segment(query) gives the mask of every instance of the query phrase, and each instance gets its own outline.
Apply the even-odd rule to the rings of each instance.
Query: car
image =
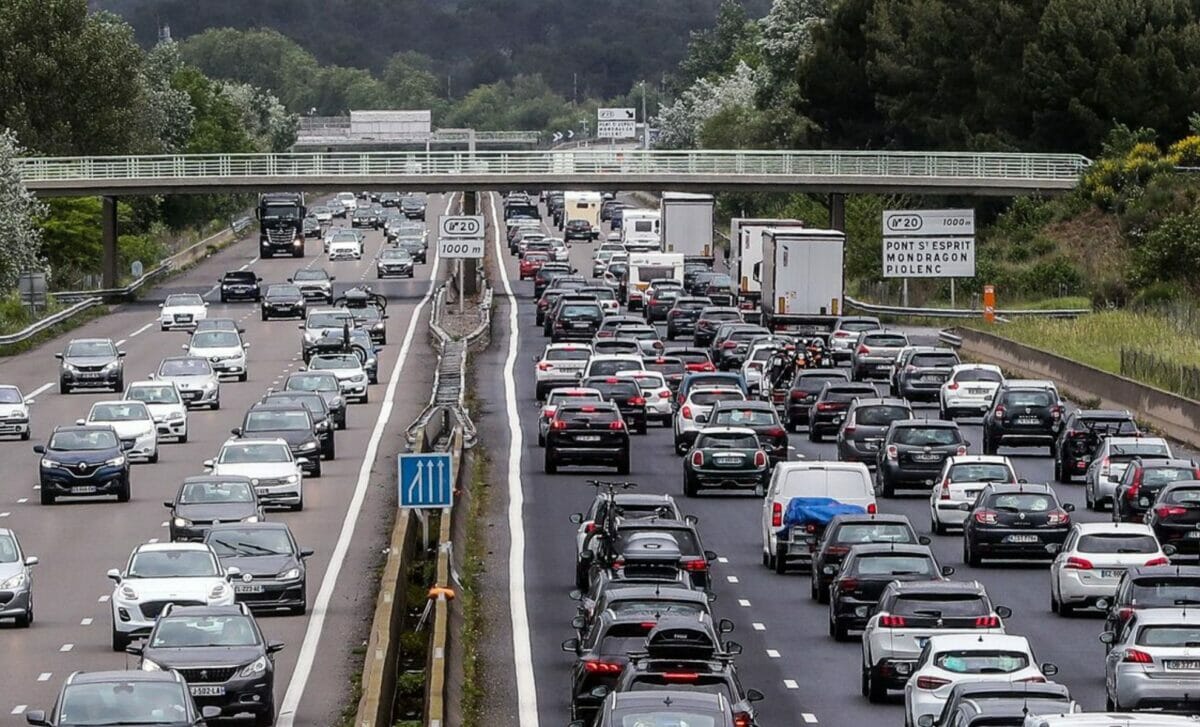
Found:
[[[179,329],[185,330],[194,328],[197,321],[204,319],[207,315],[207,304],[200,295],[192,293],[169,294],[164,302],[159,305],[160,310],[159,319],[160,327],[163,331]]]
[[[307,367],[308,371],[327,371],[335,375],[344,396],[349,401],[356,401],[360,403],[369,403],[369,384],[368,377],[359,358],[354,353],[316,354],[310,358]]]
[[[836,577],[847,554],[856,546],[870,544],[929,545],[931,541],[928,537],[917,535],[907,517],[902,515],[877,514],[847,514],[835,515],[826,526],[817,542],[810,569],[810,597],[821,604],[829,603],[830,587]]]
[[[529,251],[521,257],[519,264],[518,277],[519,280],[532,279],[543,264],[549,261],[553,255],[548,251]]]
[[[873,703],[884,702],[889,691],[904,689],[924,652],[925,645],[935,636],[958,634],[977,642],[982,637],[1006,633],[1003,621],[1013,614],[1007,606],[994,606],[983,585],[977,581],[928,581],[891,582],[885,588],[864,629],[861,644],[861,694]]]
[[[146,405],[137,401],[119,400],[97,402],[92,405],[86,418],[77,420],[76,426],[102,426],[111,427],[119,436],[126,458],[131,462],[135,460],[150,463],[158,463],[158,451],[157,425]]]
[[[332,284],[336,278],[328,274],[323,268],[304,268],[295,272],[287,281],[297,286],[306,300],[313,299],[322,299],[331,305],[334,299]]]
[[[262,297],[261,283],[263,279],[252,271],[226,271],[218,281],[221,304],[236,300],[247,300],[260,301]]]
[[[1004,381],[1004,377],[999,367],[991,364],[967,363],[959,363],[951,368],[948,376],[940,388],[938,398],[940,418],[949,420],[967,416],[982,415],[988,409],[996,391]]]
[[[409,237],[396,239],[396,248],[409,254],[412,258],[415,264],[420,264],[425,265],[428,261],[428,257],[426,245],[422,240]]]
[[[1161,544],[1173,546],[1180,555],[1195,557],[1200,554],[1200,537],[1195,534],[1200,531],[1200,480],[1187,480],[1169,484],[1160,491],[1154,504],[1144,516],[1144,523],[1151,528]]]
[[[690,371],[685,374],[676,393],[676,405],[681,407],[691,390],[696,387],[714,387],[736,389],[742,393],[744,398],[749,399],[749,394],[745,382],[739,373],[710,371],[702,369],[697,371]]]
[[[403,197],[399,192],[380,192],[378,202],[386,208],[391,207],[398,207],[402,201]]]
[[[378,229],[380,221],[372,209],[368,207],[361,206],[351,213],[351,228],[367,228]]]
[[[665,321],[668,313],[672,308],[675,301],[683,292],[682,285],[673,279],[661,279],[653,281],[644,294],[643,313],[647,322],[654,323],[661,320]]]
[[[216,457],[203,462],[204,469],[215,476],[238,475],[249,477],[263,507],[282,507],[295,511],[303,510],[303,480],[301,468],[292,455],[287,442],[281,439],[247,439],[228,439],[222,446]]]
[[[1026,718],[1038,719],[1032,715],[1071,713],[1081,710],[1065,685],[1049,681],[1010,682],[1000,680],[958,681],[950,691],[939,715],[923,715],[918,718],[918,727],[949,727],[956,724],[965,727],[983,727],[987,725],[1027,725]]]
[[[664,347],[656,327],[643,324],[625,325],[618,326],[614,338],[635,341],[638,346],[638,352],[642,357],[657,356],[662,353]]]
[[[358,203],[356,195],[352,192],[341,192],[337,194],[334,203],[335,216],[345,217],[348,211],[357,209]],[[340,215],[336,209],[340,206],[341,210]]]
[[[804,568],[810,567],[828,520],[827,516],[817,519],[809,518],[806,511],[793,512],[791,501],[816,498],[824,508],[833,503],[857,508],[874,516],[878,511],[874,488],[869,471],[863,464],[827,461],[799,462],[780,462],[772,471],[763,500],[760,531],[762,564],[779,574],[785,574],[791,565],[798,564]]]
[[[727,323],[744,323],[742,313],[738,308],[726,306],[716,306],[710,305],[701,309],[695,320],[693,331],[693,346],[700,348],[706,348],[711,345],[713,337],[720,325]]]
[[[730,275],[723,273],[715,273],[710,277],[706,277],[702,286],[698,286],[697,293],[712,300],[714,305],[733,305],[735,296],[734,292],[735,284]]]
[[[616,375],[612,376],[592,376],[583,378],[580,384],[587,388],[593,388],[600,392],[604,400],[616,403],[628,433],[647,434],[647,409],[646,400],[637,381],[627,376],[623,378]]]
[[[327,253],[330,262],[335,262],[341,260],[361,260],[364,253],[364,244],[360,235],[352,230],[338,229],[328,238]]]
[[[614,242],[606,242],[601,244],[593,254],[592,277],[599,277],[602,273],[610,260],[616,255],[620,253],[628,254],[625,245],[618,240]]]
[[[923,715],[936,716],[940,714],[952,688],[957,684],[965,682],[1001,679],[1015,683],[1030,681],[1043,681],[1058,674],[1058,666],[1048,663],[1038,663],[1027,637],[1007,634],[968,635],[954,634],[939,634],[930,638],[917,661],[912,675],[905,685],[906,725],[916,725]]]
[[[426,217],[427,199],[424,194],[414,193],[405,195],[400,201],[400,209],[408,219],[424,221]]]
[[[555,474],[562,465],[595,465],[615,467],[619,474],[628,474],[630,466],[630,444],[627,426],[616,403],[608,401],[599,403],[581,402],[564,402],[558,406],[553,418],[550,422],[545,440],[544,469],[547,474]]]
[[[1194,663],[1194,644],[1200,641],[1200,616],[1194,608],[1183,607],[1140,610],[1117,632],[1106,631],[1100,635],[1101,641],[1110,647],[1105,664],[1106,710],[1115,712],[1130,710],[1151,709],[1192,714],[1196,711],[1192,683],[1194,674],[1200,667]]]
[[[1122,727],[1195,727],[1195,720],[1194,716],[1169,715],[1158,712],[1141,713],[1121,712],[1083,712],[1085,713],[1041,714],[1027,714],[1022,727],[1110,727],[1114,724],[1118,724]]]
[[[237,321],[231,318],[215,317],[198,320],[192,332],[192,334],[207,331],[229,331],[241,334],[245,334],[245,328]]]
[[[911,420],[915,415],[912,406],[904,399],[885,397],[857,398],[850,402],[843,421],[836,434],[838,461],[861,462],[875,468],[887,432],[892,422]]]
[[[251,613],[243,606],[192,606],[168,604],[143,644],[127,646],[126,652],[139,658],[138,668],[143,672],[176,671],[186,680],[193,699],[203,708],[216,709],[222,718],[249,714],[255,725],[272,726],[275,716],[274,655],[284,648],[283,642],[267,640]]]
[[[39,561],[38,557],[29,555],[24,552],[15,532],[11,529],[0,527],[0,590],[5,592],[5,600],[0,606],[0,619],[12,619],[17,628],[27,628],[32,625],[34,617],[33,568]]]
[[[346,400],[342,394],[341,387],[336,376],[330,371],[299,371],[289,375],[284,384],[283,392],[312,393],[318,393],[324,400],[335,428],[342,430],[346,429],[347,423]]]
[[[803,425],[809,425],[812,406],[827,384],[843,385],[850,383],[847,372],[831,369],[802,369],[797,371],[788,391],[781,415],[789,431],[796,432]],[[877,398],[878,393],[868,396],[864,394],[862,398]]]
[[[704,310],[713,306],[712,301],[704,297],[677,295],[666,313],[666,338],[670,341],[680,336],[688,336],[693,335],[699,318]]]
[[[764,492],[770,471],[767,453],[761,446],[754,431],[746,427],[710,426],[699,430],[691,447],[684,458],[683,492],[686,497],[695,497],[703,489],[736,489],[749,490],[757,494]]]
[[[615,294],[612,290],[604,286],[586,286],[577,290],[577,293],[593,297],[601,305],[605,318],[619,314],[620,306]]]
[[[169,510],[168,527],[171,542],[201,542],[212,525],[223,523],[258,522],[264,519],[263,510],[250,478],[234,475],[198,475],[184,478],[173,500],[164,501],[164,506]]]
[[[851,361],[854,346],[860,333],[864,331],[884,330],[878,318],[869,316],[842,316],[835,321],[829,336],[829,346],[831,357],[835,364]]]
[[[876,460],[876,477],[881,494],[886,497],[894,497],[896,489],[933,487],[936,478],[941,471],[945,460],[952,456],[965,456],[970,443],[964,439],[957,423],[941,420],[910,419],[891,422],[884,436]]]
[[[213,371],[219,376],[235,376],[238,381],[245,382],[248,378],[247,350],[251,345],[242,339],[241,335],[234,331],[217,330],[194,333],[187,344],[181,346],[187,356],[207,359],[211,363]]]
[[[286,442],[304,474],[316,478],[322,477],[321,443],[317,436],[314,420],[308,408],[301,404],[282,405],[278,404],[273,405],[258,403],[248,409],[240,426],[232,429],[231,433],[237,438],[254,439],[280,439]]]
[[[558,406],[565,401],[573,401],[579,403],[605,401],[600,391],[593,388],[574,386],[564,386],[550,389],[540,410],[538,421],[538,446],[545,446],[546,435]]]
[[[721,693],[708,693],[697,690],[654,690],[645,692],[637,691],[609,694],[600,707],[595,719],[594,727],[622,727],[626,725],[710,725],[724,727],[737,725],[729,698]],[[584,727],[584,722],[572,722],[569,727]]]
[[[535,398],[540,401],[545,399],[548,392],[554,388],[574,385],[580,378],[592,354],[592,349],[590,345],[578,343],[552,343],[547,345],[535,366]]]
[[[124,389],[124,358],[125,352],[118,349],[111,339],[91,338],[71,339],[62,352],[54,355],[60,360],[58,388],[60,394],[68,394],[76,388],[110,388],[118,393]]]
[[[261,320],[267,321],[275,317],[298,317],[302,319],[306,317],[307,311],[306,299],[300,287],[293,284],[276,284],[268,287],[260,302]]]
[[[769,401],[772,382],[766,372],[771,363],[772,358],[781,352],[795,349],[794,341],[777,339],[773,337],[753,339],[744,357],[740,370],[742,377],[746,380],[747,386],[753,396]],[[764,379],[766,383],[767,391],[764,391]]]
[[[1129,411],[1106,410],[1081,410],[1073,410],[1066,418],[1058,434],[1054,449],[1054,469],[1056,482],[1070,483],[1077,476],[1086,474],[1093,455],[1102,438],[1110,436],[1135,436],[1142,434],[1133,416]]]
[[[645,370],[660,373],[663,377],[672,393],[672,403],[687,371],[687,368],[682,359],[674,355],[664,355],[655,357],[644,357],[643,361]]]
[[[946,458],[930,492],[929,502],[931,529],[935,534],[945,534],[950,527],[962,527],[967,515],[963,508],[963,504],[973,504],[986,483],[999,483],[1018,484],[1022,482],[1018,477],[1010,460],[1006,457],[994,455],[968,455],[952,455]]]
[[[324,205],[319,205],[313,207],[309,210],[310,214],[316,218],[319,223],[323,224],[327,224],[331,223],[334,215],[334,212],[332,207]]]
[[[309,309],[304,323],[297,327],[302,331],[301,344],[301,353],[306,363],[312,355],[318,341],[328,333],[341,334],[347,325],[354,327],[353,315],[349,310],[344,308]]]
[[[645,365],[641,357],[632,353],[610,354],[598,354],[594,353],[588,360],[579,379],[585,379],[596,376],[606,377],[613,376],[622,371],[645,371]],[[593,345],[601,342],[596,340]]]
[[[1173,565],[1139,566],[1130,567],[1123,572],[1113,597],[1100,607],[1106,612],[1103,631],[1119,633],[1136,614],[1144,610],[1165,609],[1200,605],[1200,565]]]
[[[59,497],[92,497],[104,495],[115,495],[118,502],[127,502],[130,498],[130,463],[124,452],[133,447],[131,443],[122,442],[115,429],[109,425],[77,426],[56,426],[45,445],[35,445],[32,450],[41,456],[39,467],[39,492],[41,505],[53,505]]]
[[[160,727],[203,727],[220,716],[220,710],[214,707],[197,708],[183,675],[175,670],[157,671],[123,670],[117,671],[73,672],[64,682],[53,708],[49,713],[39,709],[30,709],[24,714],[27,724],[48,727],[74,727],[81,724],[96,725],[156,725]],[[78,714],[86,715],[84,722],[79,721]]]
[[[591,341],[604,317],[604,312],[599,302],[593,299],[580,299],[575,296],[561,296],[552,316],[548,318],[551,340],[555,342],[570,341]]]
[[[675,452],[683,457],[691,448],[700,430],[707,426],[713,405],[721,401],[746,401],[745,393],[739,389],[719,386],[690,386],[673,419],[673,436]]]
[[[541,293],[537,300],[535,307],[535,325],[542,328],[544,334],[547,315],[558,299],[566,294],[567,290],[555,289],[548,289]]]
[[[615,338],[619,329],[629,325],[640,326],[644,324],[644,320],[636,315],[628,314],[623,315],[611,315],[605,317],[595,335],[596,340],[602,339]]]
[[[879,395],[872,384],[849,382],[845,383],[835,380],[826,381],[813,400],[808,412],[808,437],[810,442],[821,442],[827,434],[835,434],[841,429],[851,403],[857,398],[875,398]]]
[[[367,305],[359,307],[346,307],[350,312],[355,328],[367,333],[372,342],[382,346],[387,344],[387,321],[389,317],[381,308],[375,305]]]
[[[593,231],[591,223],[583,219],[569,219],[564,226],[564,238],[568,243],[574,240],[589,242],[598,237],[598,233]]]
[[[1113,497],[1112,517],[1114,522],[1141,522],[1163,488],[1173,482],[1200,479],[1200,468],[1192,460],[1148,457],[1136,457],[1129,463],[1117,484]]]
[[[582,565],[580,555],[587,547],[590,541],[589,535],[596,532],[602,522],[606,522],[609,517],[633,519],[644,518],[662,518],[670,520],[680,520],[684,519],[674,498],[668,494],[651,494],[620,491],[612,494],[597,492],[587,510],[570,515],[570,522],[577,525],[576,536],[576,586],[584,589],[587,585],[587,567]]]
[[[1125,523],[1076,523],[1057,553],[1050,567],[1051,593],[1051,610],[1061,616],[1069,616],[1075,609],[1106,606],[1114,598],[1120,579],[1129,567],[1169,565],[1168,552],[1173,553],[1174,547],[1161,548],[1151,529],[1143,524]]]
[[[336,459],[336,445],[334,435],[335,425],[328,405],[319,392],[295,391],[270,391],[259,400],[261,404],[286,406],[301,405],[308,409],[314,425],[314,432],[321,446],[321,456],[326,460]]]
[[[236,568],[229,570],[223,568],[211,547],[202,543],[146,543],[133,549],[124,570],[110,569],[107,574],[115,585],[110,599],[111,619],[111,646],[113,651],[124,651],[135,637],[147,634],[167,604],[225,606],[234,604],[234,592],[229,580],[239,574]]]
[[[942,389],[950,374],[961,362],[956,351],[948,348],[916,346],[911,348],[903,355],[897,359],[895,380],[893,387],[893,394],[910,401],[939,401]]]
[[[740,370],[749,352],[751,341],[771,334],[768,329],[752,324],[733,324],[723,327],[714,338],[713,345],[716,362],[719,369],[724,370]]]
[[[17,386],[0,384],[0,435],[14,435],[25,441],[29,440],[31,436],[29,402]]]
[[[762,448],[768,455],[768,466],[772,468],[781,461],[787,461],[789,454],[789,447],[787,434],[774,408],[766,402],[752,400],[740,401],[720,401],[713,405],[709,418],[709,426],[715,426],[748,428],[754,431]]]
[[[570,252],[564,240],[557,238],[546,238],[551,255],[551,259],[563,262],[568,262],[570,257]]]
[[[304,615],[307,609],[306,560],[314,554],[313,549],[299,547],[288,526],[281,522],[260,522],[225,523],[212,526],[205,535],[205,541],[214,551],[227,569],[237,567],[241,576],[233,582],[236,600],[253,610],[268,612],[281,610],[294,615]]]
[[[309,214],[302,219],[302,234],[304,238],[317,237],[321,237],[322,231],[322,225],[315,215]]]
[[[1041,559],[1052,558],[1053,554],[1047,546],[1062,545],[1071,527],[1071,513],[1076,508],[1070,503],[1061,503],[1052,486],[1035,483],[1005,484],[989,483],[981,490],[974,503],[961,505],[968,514],[964,521],[963,540],[963,561],[972,567],[979,567],[984,558],[1027,559]]]
[[[609,549],[619,567],[603,567],[598,558],[592,558],[594,572],[605,571],[624,571],[624,576],[662,574],[665,566],[676,569],[687,575],[692,587],[709,591],[713,584],[709,566],[717,559],[717,554],[703,547],[696,519],[686,517],[682,520],[671,520],[665,517],[647,517],[643,518],[621,518],[616,521],[616,533]],[[594,553],[599,541],[595,539],[591,545]],[[581,557],[588,560],[585,550]]]
[[[900,350],[910,345],[907,335],[901,332],[888,330],[869,329],[860,331],[852,347],[850,358],[851,378],[855,381],[861,381],[873,378],[890,378],[895,359]]]
[[[1052,456],[1055,449],[1055,443],[1062,420],[1064,406],[1055,384],[1048,381],[1016,380],[1009,379],[999,386],[983,418],[983,435],[982,448],[984,454],[996,454],[1000,446],[1046,446]]]
[[[654,420],[664,427],[669,425],[673,414],[672,392],[664,376],[660,373],[652,371],[624,371],[617,374],[617,379],[630,379],[639,387],[644,404],[644,415],[647,422]]]
[[[1112,436],[1101,439],[1085,474],[1084,495],[1088,509],[1099,510],[1112,503],[1118,482],[1131,461],[1138,457],[1173,458],[1170,447],[1165,439],[1157,437],[1125,437]]]
[[[933,581],[945,580],[954,573],[953,567],[940,565],[927,545],[919,544],[900,544],[892,542],[860,544],[852,546],[844,557],[829,587],[829,634],[836,641],[847,641],[850,631],[864,628],[884,589],[892,582]]]
[[[208,359],[194,356],[175,356],[162,359],[156,372],[149,377],[153,381],[175,386],[187,408],[194,408],[204,406],[214,410],[220,409],[220,380]]]

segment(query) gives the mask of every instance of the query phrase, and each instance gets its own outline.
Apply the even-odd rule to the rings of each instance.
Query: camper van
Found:
[[[630,255],[626,290],[628,310],[641,310],[645,290],[653,280],[664,279],[674,279],[682,284],[683,276],[684,256],[680,254],[658,253],[635,253]]]
[[[600,209],[602,202],[602,195],[597,192],[587,192],[569,191],[564,194],[564,208],[563,225],[567,224],[574,220],[585,220],[590,226],[592,240],[598,239],[601,230]]]
[[[622,240],[629,252],[648,252],[660,250],[661,215],[658,210],[646,209],[625,209],[622,213],[622,224],[621,228]]]

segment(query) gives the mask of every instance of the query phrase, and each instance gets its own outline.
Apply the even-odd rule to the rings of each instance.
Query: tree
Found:
[[[41,230],[35,222],[45,214],[45,208],[24,185],[15,160],[27,154],[12,130],[3,128],[0,132],[0,239],[5,242],[0,247],[0,290],[9,291],[16,285],[19,276],[22,272],[46,270],[45,261],[40,257],[41,243]]]
[[[188,93],[172,86],[172,79],[184,66],[177,43],[165,42],[159,44],[147,54],[142,72],[146,92],[143,119],[147,127],[146,134],[158,142],[156,151],[168,153],[182,150],[191,136],[195,111]]]
[[[712,80],[703,78],[696,81],[670,104],[661,109],[658,119],[660,131],[659,146],[666,148],[696,148],[699,144],[703,126],[712,117],[723,110],[731,108],[753,109],[756,89],[753,72],[746,64],[742,63],[728,76]]]
[[[681,91],[698,79],[724,76],[732,73],[740,62],[745,62],[752,67],[757,63],[758,24],[749,20],[745,8],[736,0],[722,0],[714,27],[692,32],[687,54],[680,63],[675,76],[675,86]]]
[[[432,71],[433,64],[430,58],[414,51],[394,54],[383,72],[382,81],[394,108],[411,110],[428,109],[438,111],[444,104],[440,94],[442,85],[440,80]]]
[[[236,30],[232,28],[207,30],[180,43],[182,57],[210,77],[250,84],[274,93],[290,110],[304,112],[316,103],[312,85],[319,71],[319,63],[313,56],[294,41],[274,30]]]
[[[299,124],[297,116],[286,111],[276,96],[253,85],[226,81],[220,84],[220,94],[239,111],[241,125],[251,138],[256,150],[266,152],[282,152],[287,150],[295,143]]]

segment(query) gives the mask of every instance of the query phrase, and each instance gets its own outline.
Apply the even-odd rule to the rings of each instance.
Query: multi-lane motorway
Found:
[[[262,616],[259,620],[266,637],[286,642],[275,669],[279,724],[329,725],[335,722],[353,670],[363,658],[354,637],[373,612],[372,572],[381,557],[375,549],[394,503],[392,454],[404,448],[403,430],[428,398],[435,359],[425,343],[423,318],[439,261],[432,255],[411,280],[375,281],[374,256],[385,243],[382,232],[369,231],[363,260],[331,263],[323,256],[321,240],[309,240],[305,259],[258,259],[256,234],[155,289],[142,301],[122,306],[56,341],[3,361],[0,378],[32,396],[33,442],[0,441],[0,527],[15,528],[27,552],[41,559],[35,570],[35,623],[31,629],[0,627],[5,667],[0,683],[0,711],[6,723],[19,723],[25,710],[51,707],[61,683],[74,670],[122,669],[135,660],[112,652],[109,643],[111,582],[104,575],[109,568],[123,568],[131,549],[142,543],[168,540],[165,501],[172,499],[183,476],[203,473],[202,465],[240,422],[247,407],[301,366],[298,320],[261,321],[257,303],[220,304],[214,284],[225,270],[255,270],[267,284],[284,281],[299,267],[323,267],[336,277],[335,293],[365,282],[389,297],[388,342],[380,354],[379,384],[371,387],[371,404],[350,405],[347,430],[337,432],[337,460],[324,462],[324,477],[305,482],[305,508],[300,513],[268,513],[268,518],[288,522],[301,546],[316,549],[308,568],[309,612],[303,617]],[[131,502],[75,501],[41,507],[36,489],[38,462],[30,444],[43,442],[54,426],[85,416],[92,402],[121,397],[110,393],[57,394],[57,368],[53,355],[68,337],[111,337],[125,352],[125,382],[145,378],[165,356],[178,355],[189,334],[158,330],[158,303],[175,291],[201,293],[210,304],[207,316],[234,318],[245,328],[244,338],[251,343],[248,382],[222,381],[222,409],[190,411],[188,444],[161,444],[158,464],[133,466]],[[430,223],[462,199],[458,194],[429,197]]]
[[[682,461],[673,453],[670,429],[651,427],[647,435],[633,437],[631,475],[627,479],[640,483],[640,491],[673,493],[686,513],[698,515],[705,548],[716,550],[714,614],[735,620],[734,638],[746,648],[738,663],[742,684],[762,690],[767,697],[758,707],[762,725],[826,724],[831,725],[902,724],[904,702],[899,694],[883,705],[871,705],[859,692],[861,652],[858,642],[835,643],[827,632],[827,608],[810,599],[807,573],[779,575],[761,566],[760,500],[751,496],[710,494],[688,500],[682,496]],[[590,503],[594,491],[584,483],[598,474],[575,467],[553,476],[543,473],[542,449],[538,448],[532,365],[547,341],[534,323],[532,283],[517,280],[516,262],[501,244],[496,248],[508,276],[497,289],[511,288],[516,304],[516,331],[508,331],[509,311],[502,306],[497,312],[502,341],[487,363],[513,363],[511,372],[496,365],[482,372],[481,388],[493,414],[515,413],[517,419],[484,427],[499,480],[506,485],[516,531],[508,576],[524,579],[524,605],[519,592],[510,594],[504,609],[512,615],[515,709],[547,726],[569,720],[569,676],[574,657],[560,650],[560,643],[574,634],[570,625],[577,604],[567,597],[573,586],[573,526],[567,518]],[[1040,660],[1056,663],[1061,670],[1056,680],[1067,685],[1085,710],[1104,709],[1103,645],[1096,640],[1103,622],[1095,614],[1061,618],[1050,613],[1048,569],[1045,565],[997,564],[973,569],[963,563],[961,535],[934,536],[930,529],[927,493],[879,501],[883,511],[906,514],[919,532],[933,537],[933,548],[941,563],[956,567],[955,579],[982,581],[995,603],[1010,606],[1015,614],[1006,622],[1008,632],[1028,636]],[[1052,461],[1043,450],[1005,449],[1020,476],[1031,482],[1052,482]],[[836,460],[835,444],[811,444],[803,433],[790,435],[795,457]],[[1083,509],[1082,485],[1057,485],[1062,500],[1078,505],[1074,518],[1084,521],[1110,518]],[[572,266],[587,274],[593,246],[576,244],[571,253]],[[981,430],[977,421],[961,422],[972,453],[980,452]],[[914,342],[933,343],[933,331],[912,331]],[[601,479],[615,479],[610,470],[601,470]],[[506,357],[512,339],[515,335],[514,356]],[[489,210],[500,204],[499,196],[491,197]]]

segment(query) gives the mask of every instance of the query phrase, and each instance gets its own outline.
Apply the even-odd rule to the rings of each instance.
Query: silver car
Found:
[[[206,406],[214,410],[220,409],[220,384],[218,376],[208,359],[195,356],[166,357],[161,361],[157,372],[151,375],[151,379],[175,384],[186,406],[190,408]]]
[[[897,355],[903,348],[909,345],[908,337],[903,332],[880,330],[868,330],[860,332],[851,350],[851,376],[853,381],[861,381],[871,378],[889,378]]]
[[[1106,702],[1108,711],[1122,711],[1143,709],[1160,709],[1164,711],[1195,713],[1200,706],[1200,610],[1184,608],[1139,610],[1118,633],[1106,632],[1100,635],[1101,641],[1112,646],[1106,658]]]
[[[32,567],[38,563],[38,557],[25,555],[15,534],[11,529],[0,528],[0,591],[11,595],[6,602],[0,605],[0,618],[13,618],[17,627],[29,627],[33,620],[33,598]]]
[[[1158,437],[1145,437],[1115,436],[1102,439],[1085,474],[1084,496],[1088,509],[1099,510],[1111,505],[1118,485],[1129,463],[1136,458],[1170,458],[1174,456],[1166,440]]]

